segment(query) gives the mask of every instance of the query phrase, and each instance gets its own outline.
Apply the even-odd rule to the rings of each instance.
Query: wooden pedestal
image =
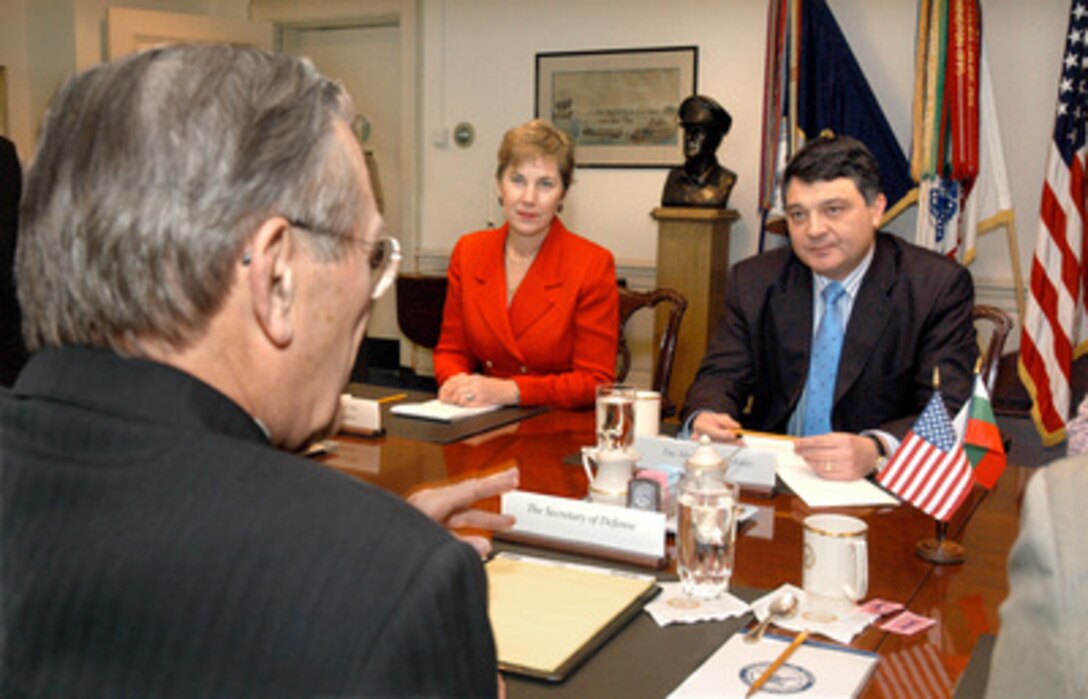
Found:
[[[709,340],[723,309],[725,280],[729,264],[730,225],[740,217],[736,210],[671,207],[660,207],[653,210],[652,215],[659,225],[657,256],[656,286],[675,289],[686,297],[688,305],[681,327],[668,394],[674,405],[680,406],[704,355]],[[663,311],[656,316],[654,347],[658,346],[666,317]]]

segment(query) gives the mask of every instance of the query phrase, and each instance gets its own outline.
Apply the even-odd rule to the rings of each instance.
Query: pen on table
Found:
[[[407,397],[407,393],[399,393],[391,395],[382,397],[377,399],[376,402],[380,405],[389,403],[401,400]]]
[[[739,428],[733,430],[739,439],[748,436],[781,440],[792,441],[796,438],[791,435],[778,434],[747,429]]]
[[[795,636],[793,640],[780,654],[771,664],[753,683],[745,695],[746,699],[756,693],[767,682],[792,654],[807,638],[809,634],[808,630],[805,630]]]

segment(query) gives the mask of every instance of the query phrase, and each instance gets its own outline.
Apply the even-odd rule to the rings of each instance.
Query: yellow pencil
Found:
[[[788,435],[773,433],[744,429],[734,429],[734,433],[740,437],[749,436],[772,439],[792,441],[796,438],[792,435]]]
[[[393,402],[401,400],[407,397],[407,393],[399,393],[379,398],[375,401],[379,404],[384,404]]]
[[[750,687],[745,697],[750,697],[756,693],[767,682],[792,654],[807,638],[809,634],[808,630],[805,630],[795,636],[793,640],[770,665],[756,680]]]

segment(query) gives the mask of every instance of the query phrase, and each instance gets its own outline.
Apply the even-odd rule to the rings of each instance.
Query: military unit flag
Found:
[[[1018,308],[1022,318],[1024,292],[1011,191],[983,33],[982,9],[979,0],[919,0],[916,49],[911,162],[911,175],[918,184],[915,243],[969,265],[975,259],[977,237],[998,229],[1004,229]]]
[[[918,0],[918,39],[916,44],[911,173],[919,185],[916,243],[969,264],[974,258],[977,235],[1004,225],[1009,232],[1010,257],[1017,257],[1011,195],[986,52],[983,46],[981,8],[978,0]]]

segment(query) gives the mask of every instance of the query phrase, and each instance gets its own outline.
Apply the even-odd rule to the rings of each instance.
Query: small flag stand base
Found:
[[[919,540],[916,546],[916,555],[925,560],[940,565],[951,565],[964,563],[966,551],[964,546],[946,538],[947,523],[938,521],[936,537]]]

